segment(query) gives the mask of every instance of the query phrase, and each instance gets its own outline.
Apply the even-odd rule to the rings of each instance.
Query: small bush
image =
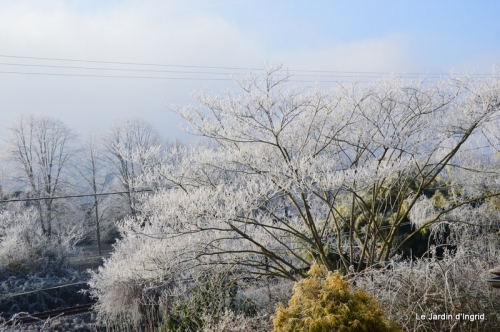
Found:
[[[229,271],[219,271],[217,272],[209,271],[207,272],[201,272],[197,279],[189,287],[185,295],[175,303],[170,313],[164,317],[165,323],[165,327],[167,331],[195,331],[200,330],[209,326],[218,326],[216,330],[224,330],[223,326],[227,325],[227,321],[230,316],[242,321],[240,325],[252,322],[251,318],[257,316],[257,308],[255,303],[249,298],[244,298],[240,296],[237,280]]]
[[[7,318],[22,311],[31,313],[39,311],[45,311],[77,304],[89,303],[89,296],[78,293],[79,289],[87,287],[81,285],[52,289],[52,287],[87,280],[89,275],[65,268],[65,260],[69,255],[76,252],[73,244],[78,238],[80,233],[75,229],[68,229],[68,233],[60,229],[51,236],[43,234],[36,212],[31,208],[19,205],[9,210],[0,211],[0,315]]]
[[[311,276],[295,284],[292,298],[287,309],[281,303],[277,310],[277,315],[273,317],[274,331],[369,331],[373,332],[380,331],[399,331],[399,329],[392,325],[384,318],[384,314],[374,298],[361,289],[354,291],[350,288],[348,282],[337,273],[327,272],[318,265],[314,265],[309,272]]]
[[[420,258],[406,259],[396,256],[381,269],[372,267],[355,276],[356,284],[361,286],[373,295],[384,309],[386,316],[407,331],[461,331],[465,332],[478,331],[500,331],[500,300],[498,290],[489,287],[485,280],[491,277],[487,270],[499,266],[500,246],[498,231],[500,227],[500,212],[493,199],[478,206],[464,206],[445,216],[442,221],[429,228],[434,238],[441,239],[442,243],[440,247],[432,246],[427,253]],[[445,315],[446,319],[421,319],[422,315]]]
[[[23,274],[52,274],[61,270],[64,266],[65,260],[67,256],[75,252],[74,244],[80,237],[80,232],[78,228],[70,229],[48,236],[42,232],[36,212],[31,208],[26,208],[19,205],[19,210],[10,211],[8,210],[0,212],[0,272],[6,269]]]
[[[500,315],[498,311],[500,304],[498,291],[488,286],[485,280],[489,277],[488,269],[498,265],[498,256],[488,254],[486,249],[483,253],[460,249],[456,253],[445,252],[442,257],[437,258],[435,252],[428,258],[409,260],[395,259],[384,269],[367,269],[356,278],[356,282],[374,295],[390,319],[408,331],[482,331],[500,331]],[[430,314],[440,315],[445,314],[446,319],[421,319],[422,314],[429,318]],[[471,319],[456,319],[461,314],[470,315]],[[484,318],[474,318],[474,314],[481,315]],[[483,239],[484,243],[489,240]]]
[[[251,332],[269,331],[269,317],[265,314],[258,314],[254,316],[247,316],[243,314],[238,314],[231,310],[227,310],[216,319],[209,315],[202,315],[203,327],[203,332],[244,332],[253,331]]]

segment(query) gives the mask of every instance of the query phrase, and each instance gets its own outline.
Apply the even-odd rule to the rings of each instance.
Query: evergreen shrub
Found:
[[[295,331],[337,331],[346,332],[351,331],[355,332],[364,331],[376,332],[381,331],[399,331],[401,330],[386,320],[383,312],[373,296],[366,293],[363,289],[353,290],[345,279],[337,273],[328,272],[323,268],[314,264],[309,271],[309,277],[297,283],[294,288],[292,297],[287,308],[280,304],[277,310],[277,314],[273,318],[274,332]]]

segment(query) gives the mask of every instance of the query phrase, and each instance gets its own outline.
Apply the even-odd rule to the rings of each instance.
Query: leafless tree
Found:
[[[101,241],[101,222],[105,211],[102,207],[103,196],[100,196],[109,185],[109,175],[104,165],[103,152],[100,142],[94,133],[90,133],[84,142],[79,154],[80,160],[76,167],[77,171],[83,179],[88,189],[89,187],[93,195],[94,193],[92,206],[93,212],[96,238],[99,254],[102,254]]]
[[[69,160],[74,154],[74,150],[71,145],[75,137],[74,132],[59,120],[39,115],[19,116],[8,128],[9,136],[7,140],[7,147],[11,160],[17,165],[20,175],[17,179],[25,183],[30,196],[44,199],[33,201],[38,213],[43,234],[50,236],[53,230],[52,225],[54,214],[55,202],[53,198],[60,193],[63,185],[63,174]]]
[[[141,157],[141,153],[146,152],[150,147],[162,145],[158,134],[151,124],[142,119],[137,118],[133,118],[115,122],[103,136],[103,143],[105,151],[104,159],[107,164],[110,171],[118,181],[122,190],[126,191],[126,197],[129,209],[131,214],[135,214],[134,192],[136,188],[137,177],[141,175],[144,167],[144,161]]]

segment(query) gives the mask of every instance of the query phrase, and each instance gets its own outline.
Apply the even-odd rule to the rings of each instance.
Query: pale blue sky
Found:
[[[332,1],[196,0],[118,1],[50,0],[44,1],[0,0],[0,55],[176,65],[260,68],[264,62],[279,63],[290,69],[321,70],[348,72],[363,72],[448,73],[452,70],[490,73],[493,64],[500,62],[500,24],[497,17],[500,10],[500,1]],[[159,72],[170,69],[196,71],[192,68],[137,66],[0,57],[0,112],[5,124],[0,130],[14,117],[22,113],[44,113],[61,119],[82,134],[90,129],[102,130],[115,118],[140,115],[149,120],[166,136],[186,138],[178,128],[180,120],[163,105],[191,103],[190,92],[204,88],[214,91],[233,86],[230,81],[203,81],[198,78],[230,78],[218,68],[216,74],[188,74]],[[158,72],[140,72],[65,68],[59,66],[99,67],[118,69],[150,69]],[[163,79],[114,78],[71,76],[66,75],[121,76],[155,76]],[[351,74],[339,73],[326,80],[342,80]],[[378,79],[357,73],[358,80]],[[167,77],[180,77],[189,79],[171,80]],[[319,77],[305,77],[313,81]]]
[[[440,43],[451,43],[466,54],[488,51],[497,51],[500,44],[500,25],[498,19],[500,1],[415,1],[393,0],[391,1],[242,1],[226,6],[216,7],[210,11],[220,15],[235,25],[248,31],[258,31],[265,39],[268,46],[274,48],[296,49],[305,47],[322,48],[337,43],[383,38],[394,35],[405,36],[415,43],[413,50],[425,49],[430,52],[434,46],[446,47]],[[446,52],[451,59],[460,55],[451,50]],[[471,45],[479,48],[473,51]]]

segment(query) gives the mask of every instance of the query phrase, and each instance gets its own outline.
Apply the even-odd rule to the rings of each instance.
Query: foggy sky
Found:
[[[265,62],[281,64],[297,75],[295,79],[305,81],[323,80],[336,81],[356,76],[358,80],[374,80],[384,75],[366,73],[448,73],[452,70],[491,74],[492,65],[500,59],[500,27],[495,16],[500,6],[496,1],[471,2],[467,1],[440,2],[430,1],[408,2],[396,1],[263,1],[201,1],[0,1],[0,114],[3,120],[0,129],[0,139],[5,136],[5,128],[12,119],[20,114],[40,113],[59,118],[83,136],[88,130],[103,130],[115,119],[139,115],[152,123],[166,137],[190,140],[178,127],[183,121],[168,109],[170,104],[192,104],[191,92],[203,89],[216,92],[232,86],[231,73],[241,73],[247,70],[233,68],[261,68]],[[31,57],[133,63],[126,64],[28,59],[19,57]],[[312,73],[299,70],[341,71],[341,73]],[[221,68],[177,67],[179,66],[225,67]],[[161,64],[166,66],[152,66],[144,64]]]

